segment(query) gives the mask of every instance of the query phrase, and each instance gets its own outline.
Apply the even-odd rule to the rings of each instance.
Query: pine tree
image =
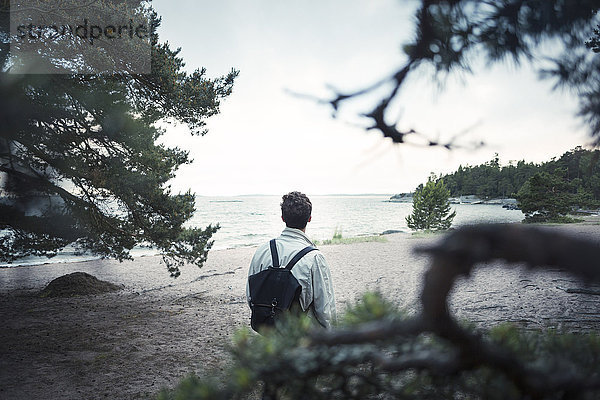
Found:
[[[158,141],[165,132],[159,122],[177,122],[187,125],[193,135],[205,135],[205,119],[219,112],[220,101],[231,93],[237,71],[212,79],[206,78],[204,68],[190,73],[184,71],[184,63],[177,51],[158,41],[157,29],[161,21],[152,8],[134,7],[151,21],[151,72],[147,74],[124,73],[104,74],[32,74],[12,75],[6,72],[12,65],[5,46],[0,48],[0,119],[4,122],[0,134],[0,261],[11,261],[29,255],[53,257],[60,249],[71,243],[79,250],[121,260],[131,258],[130,251],[136,244],[150,245],[160,250],[172,275],[179,275],[179,266],[187,262],[202,266],[212,243],[211,237],[218,227],[210,226],[204,228],[183,226],[195,212],[194,193],[172,193],[169,182],[180,165],[190,163],[187,150],[163,145]],[[98,13],[113,12],[103,1],[90,4]],[[9,32],[6,17],[0,25],[0,34]],[[141,2],[130,0],[134,6]]]
[[[578,203],[578,198],[574,185],[565,179],[566,169],[558,169],[552,174],[545,172],[539,172],[532,176],[521,188],[517,194],[518,205],[525,215],[525,222],[571,222],[572,220],[565,216],[571,211],[572,207]]]
[[[431,175],[424,187],[422,184],[416,190],[413,199],[413,213],[405,218],[409,228],[413,230],[444,230],[449,228],[456,213],[455,211],[450,212],[450,205],[449,201],[450,193],[441,179],[436,181],[435,175]]]

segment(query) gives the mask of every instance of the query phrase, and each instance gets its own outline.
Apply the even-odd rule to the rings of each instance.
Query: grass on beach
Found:
[[[521,223],[525,224],[543,226],[557,226],[574,224],[595,225],[600,225],[600,215],[596,214],[592,214],[581,212],[582,213],[577,213],[560,216],[557,218],[550,219],[546,221],[535,221],[529,222],[525,220],[521,221]]]
[[[430,238],[442,235],[448,232],[448,230],[440,230],[436,231],[430,230],[423,230],[419,231],[412,232],[410,238],[420,239],[421,238]]]
[[[333,235],[332,239],[318,240],[312,241],[317,245],[326,245],[349,244],[367,242],[387,242],[387,238],[381,235],[362,236],[343,238],[341,229],[336,228]]]

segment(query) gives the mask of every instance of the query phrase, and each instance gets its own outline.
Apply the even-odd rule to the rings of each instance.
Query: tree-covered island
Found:
[[[600,207],[600,150],[588,150],[579,146],[558,157],[538,164],[524,161],[511,161],[506,165],[501,165],[497,154],[489,161],[476,166],[462,165],[453,173],[439,176],[438,181],[442,179],[452,198],[480,199],[485,202],[492,202],[496,199],[516,198],[518,207],[526,214],[525,222],[568,222],[566,215],[575,211],[592,210]],[[412,194],[403,193],[392,196],[391,201],[404,202],[412,201]]]

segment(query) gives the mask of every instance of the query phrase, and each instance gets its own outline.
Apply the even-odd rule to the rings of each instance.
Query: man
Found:
[[[292,274],[298,281],[302,288],[298,304],[292,306],[292,310],[299,307],[322,326],[329,329],[336,316],[335,302],[330,270],[322,253],[317,250],[308,253],[298,261],[292,270]],[[315,246],[305,234],[307,223],[311,221],[312,204],[306,195],[299,192],[291,192],[283,196],[281,205],[282,219],[287,226],[276,240],[277,252],[279,256],[280,266],[285,266],[299,251],[308,246]],[[266,243],[258,248],[251,262],[248,276],[256,274],[272,265],[270,243]],[[246,289],[247,299],[250,299],[248,282]]]

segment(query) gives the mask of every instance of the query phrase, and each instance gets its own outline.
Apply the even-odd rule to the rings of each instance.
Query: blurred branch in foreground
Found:
[[[600,24],[597,1],[587,0],[513,0],[507,1],[441,0],[421,0],[415,15],[416,25],[414,39],[403,47],[407,60],[404,65],[389,76],[368,87],[352,92],[341,92],[332,88],[333,94],[330,99],[320,101],[330,104],[336,114],[343,104],[380,90],[387,90],[375,107],[360,114],[368,120],[366,129],[378,131],[395,143],[406,143],[407,137],[418,137],[418,142],[428,146],[441,146],[448,149],[460,147],[478,148],[482,142],[466,145],[458,143],[458,136],[445,142],[429,137],[415,127],[406,129],[391,117],[398,114],[393,104],[402,104],[401,90],[417,71],[433,70],[438,78],[456,71],[471,72],[472,65],[478,60],[486,60],[487,67],[510,58],[517,65],[524,61],[532,64],[540,73],[540,77],[555,80],[555,88],[565,88],[571,90],[579,99],[578,116],[582,117],[587,125],[596,145],[600,143],[600,59],[597,55],[599,35],[597,28]],[[548,48],[552,49],[550,53],[545,52]]]
[[[594,334],[521,331],[510,325],[500,325],[483,334],[458,323],[448,309],[448,297],[458,277],[470,275],[476,265],[493,261],[523,264],[530,268],[548,269],[557,267],[587,282],[599,282],[600,276],[597,261],[600,257],[600,246],[596,243],[529,226],[513,225],[481,225],[460,228],[450,233],[437,244],[416,250],[432,256],[431,265],[425,274],[421,298],[422,311],[417,316],[408,316],[377,294],[366,294],[358,304],[349,309],[339,327],[333,331],[315,330],[308,319],[290,320],[270,335],[258,336],[245,331],[238,332],[232,351],[234,358],[231,369],[213,379],[190,377],[174,391],[162,391],[160,399],[223,398],[241,398],[257,388],[261,382],[267,398],[420,398],[548,399],[569,398],[594,398],[600,394],[600,338]]]

